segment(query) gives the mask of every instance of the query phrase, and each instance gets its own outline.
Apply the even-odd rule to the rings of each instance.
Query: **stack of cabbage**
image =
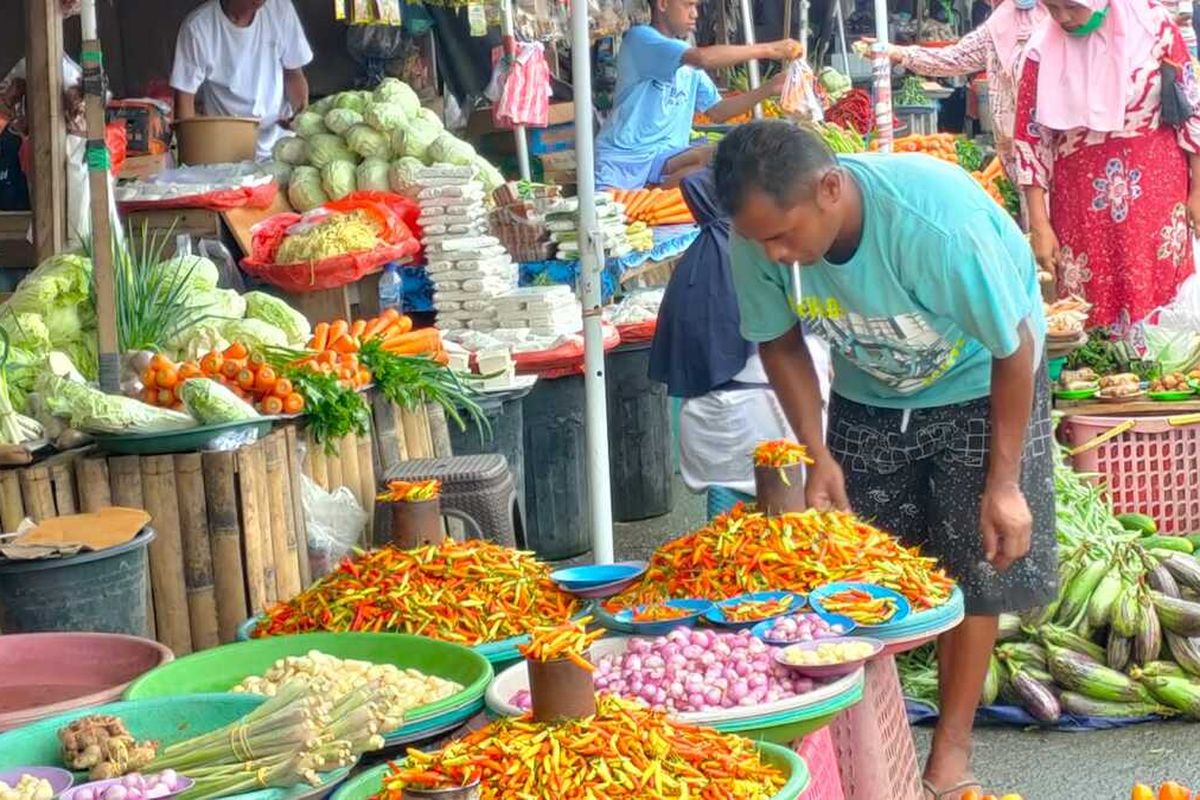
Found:
[[[411,193],[415,170],[436,163],[473,166],[489,192],[504,182],[501,173],[469,145],[445,130],[437,114],[421,107],[419,98],[408,85],[394,78],[386,78],[375,91],[348,91],[320,100],[295,118],[293,129],[299,135],[282,139],[274,146],[272,171],[281,185],[287,185],[290,203],[299,211],[307,211],[330,200],[338,200],[357,189]]]

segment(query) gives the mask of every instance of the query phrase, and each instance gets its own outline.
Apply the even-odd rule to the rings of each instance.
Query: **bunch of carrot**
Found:
[[[372,319],[359,319],[349,323],[344,320],[336,320],[331,323],[320,323],[315,326],[313,336],[306,348],[320,353],[328,350],[340,354],[358,353],[365,342],[378,339],[382,342],[383,349],[397,355],[434,355],[442,350],[440,333],[435,327],[413,331],[413,319],[392,309],[388,309]]]
[[[412,482],[397,480],[389,481],[387,491],[377,495],[377,500],[384,502],[422,502],[434,499],[440,495],[441,481],[436,479]]]
[[[213,350],[203,356],[199,362],[187,361],[176,364],[162,354],[154,356],[149,367],[141,376],[144,387],[142,399],[149,404],[177,409],[182,408],[179,391],[184,381],[194,377],[206,377],[220,382],[241,398],[253,403],[260,412],[270,415],[301,413],[305,407],[304,397],[296,391],[288,379],[280,377],[261,355],[253,354],[241,343],[234,343],[223,351]]]
[[[624,206],[627,219],[632,222],[641,221],[651,225],[691,224],[696,221],[687,205],[679,188],[667,189],[656,187],[633,190],[617,190],[613,192],[614,198]]]
[[[587,658],[587,654],[592,644],[604,635],[604,629],[587,632],[587,625],[593,618],[584,617],[577,620],[553,626],[537,627],[531,633],[531,641],[527,644],[519,646],[519,651],[526,659],[544,662],[561,659],[568,659],[585,671],[593,672],[595,667]]]
[[[1135,785],[1132,791],[1131,800],[1192,800],[1192,794],[1189,788],[1173,781],[1167,781],[1159,786],[1157,792],[1150,786],[1139,784]],[[1200,799],[1200,791],[1194,796]]]
[[[957,135],[949,133],[937,133],[933,134],[913,134],[895,139],[893,143],[893,151],[898,153],[903,152],[919,152],[952,163],[958,164],[958,155],[955,141]],[[878,150],[878,139],[874,139],[870,146],[871,150]]]
[[[1006,205],[1005,198],[1001,192],[997,180],[1003,176],[1003,171],[999,158],[994,157],[982,171],[971,173],[995,201],[1002,206]]]

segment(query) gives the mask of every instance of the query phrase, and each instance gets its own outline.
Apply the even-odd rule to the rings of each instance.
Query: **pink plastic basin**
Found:
[[[173,652],[154,641],[128,635],[97,633],[50,632],[0,635],[0,731],[4,731],[71,710],[99,705],[119,699],[127,684],[147,671],[173,660]]]

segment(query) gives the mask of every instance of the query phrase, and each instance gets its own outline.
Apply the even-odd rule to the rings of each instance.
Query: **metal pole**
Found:
[[[886,0],[874,0],[874,10],[876,29],[876,40],[872,48],[873,54],[873,98],[880,151],[891,151],[893,136],[893,124],[891,86],[891,62],[888,56],[888,13]]]
[[[601,315],[602,311],[601,274],[604,264],[603,242],[599,232],[595,203],[595,194],[592,92],[588,3],[575,1],[571,6],[572,65],[575,106],[577,185],[579,212],[580,272],[583,314],[585,357],[585,407],[588,479],[593,558],[596,563],[612,563],[614,558],[609,465],[607,406]]]
[[[752,45],[756,43],[754,27],[754,19],[750,0],[741,0],[740,4],[744,31],[745,44]],[[749,85],[751,90],[757,90],[761,83],[759,65],[757,59],[753,59],[748,62]],[[762,118],[761,104],[755,104],[754,115],[757,120]]]
[[[503,0],[501,7],[502,30],[505,53],[511,58],[516,58],[516,47],[512,0]],[[513,128],[515,141],[516,154],[520,176],[523,181],[531,181],[531,174],[525,125],[517,125]]]
[[[837,26],[837,30],[841,51],[843,66],[843,73],[849,78],[851,70],[849,59],[849,50],[847,45],[844,14],[842,6],[842,0],[834,0],[834,6]]]
[[[116,316],[116,303],[113,270],[113,243],[110,210],[110,159],[105,140],[105,126],[106,84],[96,19],[95,0],[83,0],[81,11],[82,43],[81,59],[87,126],[86,156],[89,172],[89,183],[92,253],[99,346],[99,375],[101,388],[108,393],[120,393],[119,343]]]
[[[800,23],[800,31],[799,40],[805,47],[807,52],[808,41],[810,33],[810,26],[809,22],[810,12],[810,5],[809,0],[801,0],[799,5]],[[821,65],[814,65],[815,68]]]
[[[792,34],[792,13],[794,0],[784,0],[783,12],[782,39],[790,38]]]

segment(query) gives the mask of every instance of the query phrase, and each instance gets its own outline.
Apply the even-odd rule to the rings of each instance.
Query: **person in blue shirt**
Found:
[[[727,45],[693,48],[684,40],[695,31],[699,0],[652,0],[652,23],[632,27],[623,38],[617,60],[617,79],[613,112],[596,138],[596,185],[601,188],[634,189],[649,185],[675,186],[683,176],[705,165],[711,158],[711,147],[688,148],[694,113],[704,112],[717,124],[751,110],[755,105],[780,92],[784,72],[751,92],[723,100],[706,70],[722,69],[758,59],[786,61],[802,56],[804,48],[793,39],[755,45]]]
[[[757,343],[767,374],[792,428],[815,460],[807,474],[806,499],[812,507],[849,509],[937,559],[963,591],[966,618],[938,642],[940,717],[923,777],[927,796],[956,799],[977,785],[970,764],[972,724],[995,642],[998,614],[1044,606],[1057,594],[1052,425],[1042,347],[1046,328],[1033,255],[1019,228],[964,170],[920,154],[866,154],[836,158],[815,132],[784,122],[756,122],[736,128],[719,146],[714,161],[718,196],[733,218],[732,269],[744,338]],[[819,385],[799,323],[830,343],[834,373],[827,434],[822,436]]]

